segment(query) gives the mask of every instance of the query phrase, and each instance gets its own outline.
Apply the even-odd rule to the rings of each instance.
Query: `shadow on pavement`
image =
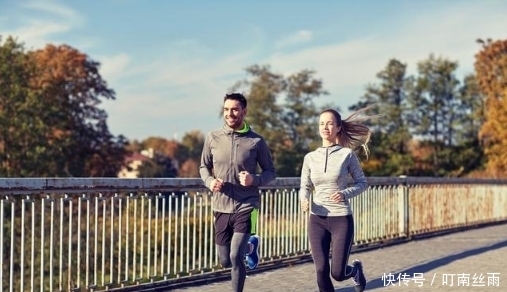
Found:
[[[494,244],[472,249],[457,253],[424,263],[405,269],[398,271],[391,271],[391,274],[397,276],[401,274],[405,273],[412,276],[415,273],[425,273],[438,267],[444,266],[454,261],[468,257],[480,254],[487,251],[494,250],[500,248],[507,247],[507,240],[505,240]],[[380,277],[369,280],[366,287],[366,291],[385,287],[384,281],[381,276]],[[342,287],[334,290],[336,292],[343,292],[354,291],[353,287]],[[386,272],[386,274],[390,272]]]

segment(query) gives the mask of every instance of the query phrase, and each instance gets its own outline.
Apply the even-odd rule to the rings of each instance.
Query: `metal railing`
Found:
[[[213,241],[213,218],[211,208],[211,195],[199,179],[167,179],[65,178],[27,178],[23,179],[0,179],[0,239],[2,255],[0,259],[0,276],[3,291],[99,291],[166,285],[212,276],[225,271],[219,264]],[[386,178],[370,177],[368,190],[351,201],[355,223],[355,247],[380,244],[392,240],[409,240],[413,236],[480,224],[507,220],[507,181],[497,180],[442,179],[432,178]],[[308,213],[300,213],[297,194],[299,178],[279,178],[270,185],[261,189],[261,207],[258,220],[261,258],[260,268],[308,257],[307,223]]]

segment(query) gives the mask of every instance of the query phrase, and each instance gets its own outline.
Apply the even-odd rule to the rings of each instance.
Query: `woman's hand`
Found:
[[[309,209],[309,200],[307,199],[303,199],[300,201],[301,209],[303,212],[307,212]]]
[[[344,200],[344,196],[340,192],[337,192],[333,193],[330,197],[331,200],[336,203],[341,202],[345,201]]]

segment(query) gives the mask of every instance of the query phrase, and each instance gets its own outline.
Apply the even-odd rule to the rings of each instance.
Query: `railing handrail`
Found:
[[[181,191],[190,189],[198,191],[207,191],[201,179],[197,178],[90,178],[63,178],[53,177],[51,178],[0,178],[0,194],[14,194],[25,193],[35,191],[56,193],[61,192],[104,191],[120,190],[125,191]],[[415,185],[438,184],[442,185],[455,184],[474,184],[507,185],[507,179],[469,178],[418,177],[367,177],[369,186],[390,185]],[[300,177],[281,177],[276,179],[267,186],[261,188],[265,189],[276,187],[282,188],[287,187],[293,188],[299,185]]]
[[[155,286],[173,287],[179,283],[197,281],[225,273],[219,266],[218,256],[214,247],[212,201],[213,196],[199,178],[0,178],[0,243],[4,257],[0,257],[0,275],[4,289],[23,291],[27,289],[97,291],[103,289],[136,289]],[[408,241],[414,237],[481,224],[507,221],[507,180],[400,176],[396,177],[366,177],[370,186],[362,195],[351,199],[350,205],[355,215],[354,248],[377,246],[392,242]],[[298,197],[300,177],[280,177],[260,190],[259,233],[262,239],[261,250],[263,257],[261,266],[288,264],[304,259],[310,259],[307,232],[308,213],[301,212]]]

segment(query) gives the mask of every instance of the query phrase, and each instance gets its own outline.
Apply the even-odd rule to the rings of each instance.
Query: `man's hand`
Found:
[[[330,197],[330,199],[334,202],[339,203],[337,202],[342,202],[344,201],[344,197],[343,194],[339,193],[340,192],[337,192],[333,193]]]
[[[219,192],[221,191],[224,184],[222,179],[215,179],[211,182],[210,186],[210,190],[213,192]]]
[[[246,171],[241,171],[239,174],[239,180],[241,185],[245,186],[249,186],[253,184],[254,179],[253,175],[252,175]]]
[[[300,201],[301,209],[303,212],[307,212],[309,209],[309,200],[307,199],[303,199]]]

